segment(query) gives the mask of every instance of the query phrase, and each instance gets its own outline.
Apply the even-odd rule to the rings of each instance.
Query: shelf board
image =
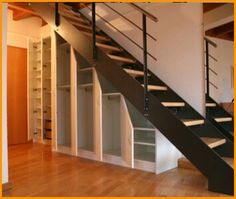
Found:
[[[92,146],[84,146],[82,147],[78,147],[78,149],[86,150],[89,151],[93,151],[94,150]]]
[[[78,71],[81,72],[92,72],[93,68],[94,67],[85,67],[87,68],[82,68]]]
[[[69,89],[70,87],[69,83],[68,85],[58,85],[57,88],[60,89]]]
[[[150,131],[155,132],[155,129],[154,128],[146,127],[134,127],[134,130],[139,131]]]
[[[121,156],[121,149],[109,149],[111,150],[107,150],[103,151],[103,154],[111,155],[116,156]]]
[[[149,152],[145,152],[137,154],[136,155],[134,151],[134,159],[137,160],[141,160],[151,162],[155,162],[155,153]]]
[[[134,144],[140,145],[153,146],[155,147],[155,140],[151,139],[143,139],[145,138],[141,139],[140,138],[136,140],[135,139]]]
[[[86,84],[80,84],[79,83],[78,88],[89,88],[93,87],[93,83],[88,83]]]
[[[115,96],[120,97],[121,95],[121,93],[117,93],[119,92],[115,93],[105,93],[101,95],[104,96]]]
[[[65,47],[68,47],[69,45],[69,43],[65,42],[58,45],[63,48]]]

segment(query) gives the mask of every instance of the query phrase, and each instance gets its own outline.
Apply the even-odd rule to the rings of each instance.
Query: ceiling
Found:
[[[14,2],[16,3],[8,3],[8,9],[12,10],[13,12],[13,20],[17,21],[28,18],[32,17],[36,17],[41,19],[42,23],[42,26],[46,25],[47,23],[35,12],[29,7],[28,3],[18,2]]]
[[[203,3],[203,12],[205,13],[215,9],[221,6],[227,4],[225,3]]]
[[[17,2],[13,3],[8,3],[8,8],[13,11],[13,20],[17,21],[20,20],[32,17],[36,17],[40,18],[42,22],[42,26],[46,25],[47,23],[35,12],[29,7],[28,3],[22,2]],[[234,41],[234,21],[227,23],[211,29],[206,31],[205,34],[208,36]],[[203,12],[205,13],[215,9],[226,4],[227,3],[203,3]],[[69,3],[69,2],[65,4],[72,6],[75,9],[79,9],[83,8],[92,2],[86,3]]]

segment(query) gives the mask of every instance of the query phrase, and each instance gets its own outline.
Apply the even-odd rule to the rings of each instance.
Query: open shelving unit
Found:
[[[93,68],[89,67],[89,68],[80,69],[78,66],[77,83],[77,108],[78,136],[78,154],[82,156],[85,152],[83,151],[87,151],[87,154],[94,151],[94,134],[93,111],[94,113],[93,106]]]
[[[152,172],[156,172],[156,130],[150,122],[127,100],[126,101],[130,115],[132,121],[133,129],[133,161],[134,159],[133,166],[134,168]]]
[[[56,41],[56,47],[57,55],[56,66],[57,64],[56,71],[56,93],[57,91],[56,100],[56,117],[57,123],[56,121],[57,137],[56,135],[57,149],[58,151],[66,153],[70,153],[71,151],[71,78],[70,55],[70,45],[65,41],[58,35],[57,34]]]
[[[108,163],[147,171],[157,173],[163,172],[176,166],[179,153],[173,145],[156,129],[153,126],[122,94],[118,93],[114,86],[108,81],[97,71],[92,67],[65,41],[60,36],[55,33],[56,53],[56,66],[53,70],[52,78],[52,92],[56,92],[53,96],[52,104],[47,103],[47,108],[52,107],[52,121],[56,122],[51,124],[54,133],[55,147],[52,147],[55,151],[94,160],[97,160]],[[171,155],[167,156],[162,151],[166,151]]]
[[[42,128],[43,123],[42,118],[43,111],[42,108],[42,66],[41,62],[42,58],[41,48],[42,44],[40,40],[36,41],[29,40],[28,45],[29,53],[28,57],[29,63],[29,83],[28,81],[29,87],[29,105],[28,110],[29,114],[28,121],[28,129],[29,127],[28,140],[33,139],[34,142],[41,142],[43,133]]]
[[[130,140],[131,142],[132,130],[132,125],[129,116],[124,98],[121,94],[117,92],[115,88],[100,75],[99,74],[99,79],[103,93],[102,94],[102,161],[114,164],[128,167],[132,167],[132,158],[131,153],[132,155]]]
[[[42,70],[43,92],[42,90],[43,94],[43,140],[44,140],[48,141],[52,139],[51,116],[51,96],[52,94],[51,79],[51,38],[50,36],[48,37],[42,38],[42,67],[43,65]]]

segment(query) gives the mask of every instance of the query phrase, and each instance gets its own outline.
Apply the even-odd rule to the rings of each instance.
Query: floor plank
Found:
[[[207,180],[198,172],[182,169],[173,169],[159,175],[133,169],[103,163],[65,155],[59,153],[51,152],[50,145],[32,144],[26,144],[9,147],[9,163],[10,181],[12,184],[12,189],[3,193],[3,196],[224,196],[222,194],[211,192],[207,190]]]

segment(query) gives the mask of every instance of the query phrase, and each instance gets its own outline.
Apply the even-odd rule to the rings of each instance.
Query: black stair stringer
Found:
[[[166,108],[164,107],[156,97],[149,93],[149,114],[147,118],[162,134],[198,168],[200,172],[208,178],[209,189],[215,191],[233,195],[234,181],[234,171],[216,152],[211,149],[196,135],[177,118]],[[55,27],[55,18],[54,8],[45,3],[31,3],[31,7],[62,37],[76,50],[79,56],[78,59],[81,59],[89,65],[93,65],[106,79],[110,81],[117,90],[121,93],[143,114],[144,112],[144,106],[143,102],[144,90],[140,83],[134,79],[119,66],[103,52],[98,48],[96,65],[92,58],[92,40],[84,35],[61,16],[59,28]]]
[[[206,115],[208,120],[217,128],[230,140],[233,142],[234,140],[234,116],[233,116],[229,113],[222,107],[212,98],[206,94],[206,99],[208,102],[215,103],[216,105],[216,107],[210,108],[206,108]],[[228,129],[224,128],[224,126],[220,123],[216,122],[214,119],[214,115],[218,115],[220,117],[232,117],[232,121],[231,122],[227,122],[229,127]]]

